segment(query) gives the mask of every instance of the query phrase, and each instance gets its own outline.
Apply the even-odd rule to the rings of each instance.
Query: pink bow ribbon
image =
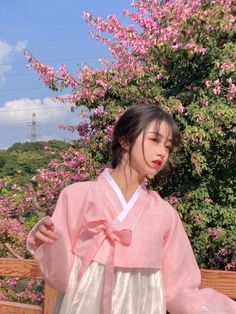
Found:
[[[95,256],[98,250],[106,238],[110,244],[110,248],[107,261],[105,265],[105,278],[103,292],[103,314],[111,314],[112,306],[112,293],[114,282],[114,263],[115,243],[118,242],[124,245],[129,245],[131,242],[132,231],[127,229],[118,230],[114,230],[107,220],[95,220],[87,223],[83,232],[83,233],[87,231],[91,234],[92,238],[89,243],[87,252],[83,258],[83,262],[79,272],[78,278],[79,282]]]

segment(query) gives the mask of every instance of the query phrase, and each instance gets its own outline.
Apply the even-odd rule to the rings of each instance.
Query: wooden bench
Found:
[[[201,269],[201,278],[202,276],[201,284],[201,288],[203,288],[207,287],[212,288],[230,297],[235,300],[236,300],[236,271],[229,271],[215,270]]]
[[[45,286],[45,291],[44,308],[36,305],[32,305],[13,302],[0,301],[0,314],[53,314],[53,309],[55,305],[57,292],[46,283]],[[0,258],[0,276],[6,276],[11,278],[16,277],[23,279],[37,278],[40,279],[42,278],[42,274],[39,267],[37,262],[35,260],[15,259],[8,259]]]
[[[201,269],[202,281],[201,288],[209,287],[214,289],[232,298],[232,299],[236,299],[236,272],[228,271],[211,270]],[[12,302],[0,301],[0,314],[52,314],[55,305],[57,293],[55,289],[51,288],[46,282],[45,287],[45,297],[44,308],[35,305],[23,304]],[[13,259],[0,259],[0,276],[16,277],[21,278],[42,278],[42,274],[36,261],[35,260]]]

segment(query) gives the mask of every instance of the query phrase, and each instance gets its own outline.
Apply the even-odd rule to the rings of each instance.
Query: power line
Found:
[[[6,89],[0,89],[0,93],[5,92],[15,91],[30,90],[34,90],[45,89],[49,89],[47,90],[51,89],[47,86],[43,86],[45,87],[26,87],[22,88]],[[61,91],[59,90],[58,91],[54,91],[52,92],[57,93]]]
[[[0,109],[0,113],[7,112],[14,112],[25,111],[40,110],[49,110],[56,109],[62,111],[60,110],[64,110],[64,108],[52,107],[44,108],[46,107],[40,108],[32,108],[24,109],[8,110],[1,110],[1,106]],[[65,105],[65,109],[67,107],[69,107],[69,105]]]
[[[28,122],[28,119],[14,119],[14,123],[17,122],[21,123]],[[0,122],[0,126],[5,125],[9,125],[10,126],[9,122],[3,122],[5,123]]]
[[[34,73],[18,73],[14,74],[4,74],[5,77],[9,77],[22,76],[34,76],[32,75],[36,76],[35,75]]]
[[[40,62],[42,61],[39,62],[42,63],[55,62],[70,61],[74,61],[78,60],[76,61],[91,60],[97,60],[103,58],[108,58],[106,57],[98,56],[96,57],[82,57],[76,58],[60,59],[51,59]],[[29,63],[26,61],[24,62],[8,63],[0,63],[0,67],[2,64],[2,66],[11,65],[26,65]]]
[[[0,90],[0,93],[4,92],[15,91],[30,90],[34,90],[45,89],[49,89],[49,88],[45,86],[46,87],[32,87],[26,88],[28,87],[24,88],[9,89],[6,89]]]
[[[38,74],[32,73],[18,73],[14,74],[4,74],[5,77],[9,77],[22,76],[35,76]],[[77,74],[78,74],[78,72],[74,72],[70,71],[70,73],[74,75]]]
[[[22,125],[25,125],[29,120],[30,119],[21,120],[20,119],[13,121],[16,122],[17,120],[17,123],[0,123],[0,129],[6,129],[7,127],[12,128],[12,127],[17,128],[21,127],[22,129]],[[43,129],[48,128],[54,126],[59,130],[64,131],[64,130],[59,128],[60,124],[65,124],[65,121],[61,121],[60,119],[57,120],[55,119],[49,123],[47,119],[45,122],[45,120],[43,121],[44,125],[43,124]],[[6,136],[6,134],[2,134],[5,136]],[[66,124],[68,124],[67,122]],[[0,135],[1,137],[1,133]]]

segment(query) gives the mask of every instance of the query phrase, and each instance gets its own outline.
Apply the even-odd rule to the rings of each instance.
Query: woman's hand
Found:
[[[57,235],[55,231],[54,225],[51,218],[49,217],[47,217],[39,226],[34,235],[34,236],[29,239],[29,243],[38,247],[42,244],[47,243],[51,244],[57,239]]]

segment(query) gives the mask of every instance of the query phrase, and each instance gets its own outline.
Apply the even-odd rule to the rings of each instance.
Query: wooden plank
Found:
[[[52,314],[56,303],[57,295],[57,291],[53,288],[47,283],[45,283],[45,297],[44,314]]]
[[[37,261],[33,260],[29,260],[21,259],[23,260],[17,259],[10,259],[0,258],[0,276],[18,277],[23,278],[42,278],[42,274],[38,265]]]
[[[236,299],[236,272],[234,271],[227,271],[215,270],[201,269],[201,273],[202,279],[201,284],[201,288],[205,288],[207,287],[212,288],[234,299]]]
[[[39,306],[26,304],[22,304],[13,302],[0,301],[0,314],[42,314],[42,308]]]

